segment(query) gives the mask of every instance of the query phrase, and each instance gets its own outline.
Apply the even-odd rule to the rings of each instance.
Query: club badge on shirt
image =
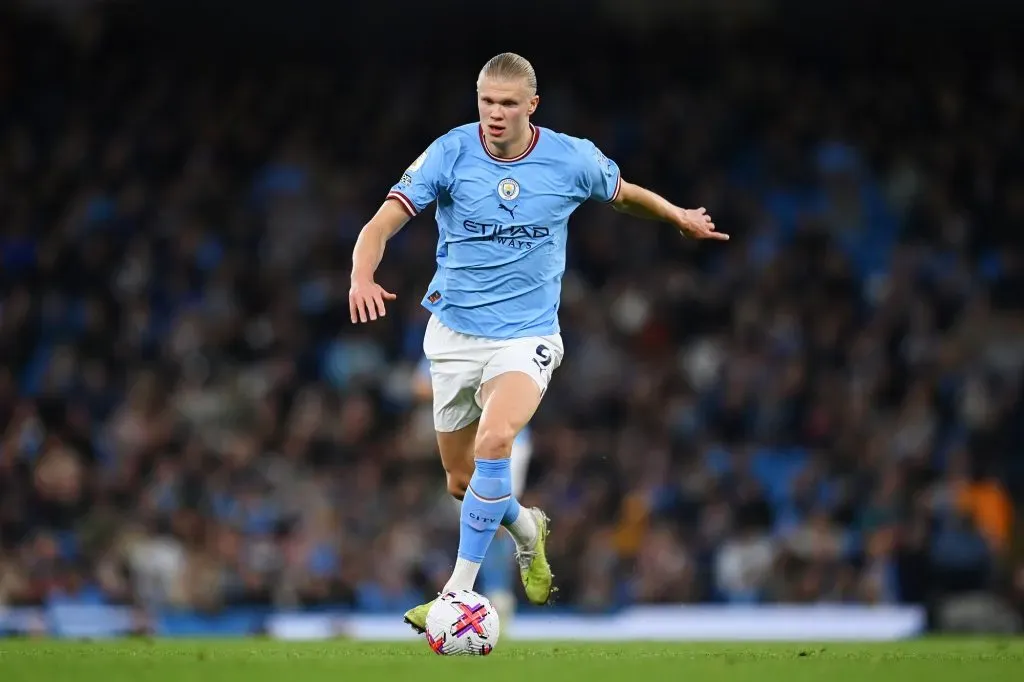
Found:
[[[520,187],[518,182],[511,178],[505,178],[499,181],[497,189],[499,197],[507,201],[511,201],[517,198],[520,193]]]

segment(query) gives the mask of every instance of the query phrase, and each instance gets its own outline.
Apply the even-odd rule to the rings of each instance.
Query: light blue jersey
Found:
[[[495,340],[559,333],[558,313],[562,279],[565,268],[568,218],[585,200],[613,201],[619,192],[621,177],[617,165],[605,157],[592,142],[531,125],[532,139],[529,149],[516,158],[499,160],[485,148],[481,127],[476,123],[459,126],[434,141],[410,166],[388,194],[413,217],[435,201],[439,238],[436,252],[437,270],[421,303],[447,327],[461,333]]]

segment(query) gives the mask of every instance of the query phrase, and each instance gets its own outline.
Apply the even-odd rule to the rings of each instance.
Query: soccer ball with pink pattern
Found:
[[[442,594],[431,607],[427,615],[425,637],[431,649],[440,655],[489,655],[498,643],[500,627],[498,615],[489,600],[479,593],[469,590],[457,590]]]

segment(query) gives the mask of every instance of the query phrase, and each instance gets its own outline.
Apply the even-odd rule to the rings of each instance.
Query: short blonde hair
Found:
[[[513,80],[524,79],[534,95],[537,91],[537,78],[534,68],[528,60],[518,54],[507,52],[492,57],[484,66],[479,74],[478,83],[485,77],[489,77],[499,80]]]

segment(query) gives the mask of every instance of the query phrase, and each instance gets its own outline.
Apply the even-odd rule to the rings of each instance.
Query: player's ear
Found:
[[[539,95],[534,95],[530,100],[528,108],[528,115],[533,115],[537,109],[540,100]]]

